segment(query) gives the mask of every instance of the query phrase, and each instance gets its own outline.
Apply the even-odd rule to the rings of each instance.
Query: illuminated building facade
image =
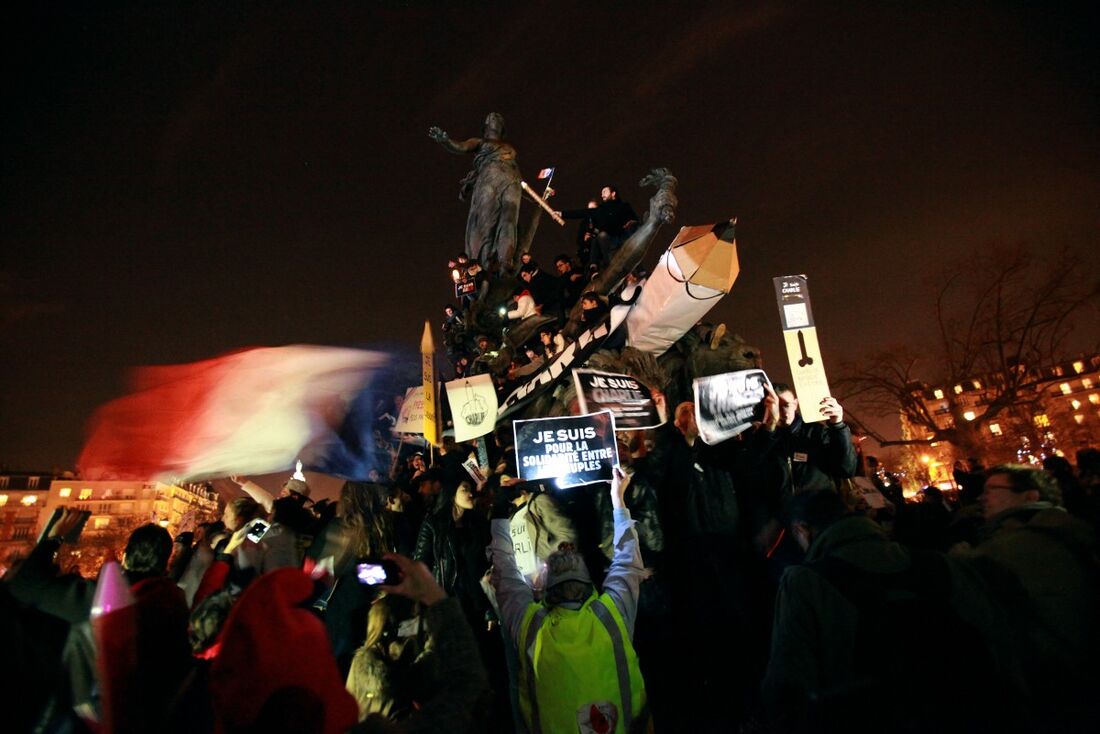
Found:
[[[978,457],[985,466],[1003,463],[1039,463],[1050,455],[1063,455],[1073,462],[1075,451],[1090,447],[1100,447],[1100,354],[1071,360],[1047,370],[1035,380],[1032,391],[982,425],[980,431],[981,448]],[[998,375],[987,375],[949,385],[915,385],[914,391],[941,430],[952,427],[957,416],[969,421],[982,414],[995,396]],[[912,448],[909,463],[922,483],[950,484],[954,461],[970,459],[961,449],[941,441],[926,447]],[[927,436],[925,428],[906,422],[903,416],[902,431],[904,438],[919,438]]]
[[[28,554],[37,538],[38,531],[45,523],[47,497],[53,475],[46,473],[5,473],[0,475],[0,575],[4,574],[12,563]]]

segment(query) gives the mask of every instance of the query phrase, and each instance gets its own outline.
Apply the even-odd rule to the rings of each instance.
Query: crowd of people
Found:
[[[630,272],[623,283],[608,297],[589,288],[625,241],[637,230],[639,218],[630,205],[619,199],[616,187],[609,185],[602,188],[599,201],[592,199],[586,208],[556,213],[564,219],[579,219],[576,254],[560,253],[553,260],[553,271],[543,269],[529,252],[521,253],[518,280],[508,302],[499,315],[506,330],[528,319],[541,316],[537,332],[510,352],[511,360],[506,370],[494,369],[505,334],[477,332],[470,324],[469,308],[486,296],[492,279],[497,273],[489,272],[478,262],[461,253],[449,261],[452,280],[460,285],[456,292],[456,303],[444,305],[441,325],[447,354],[456,377],[493,373],[499,387],[503,389],[535,371],[564,350],[569,339],[561,330],[577,303],[581,303],[583,325],[596,324],[617,305],[631,305],[637,298],[649,274],[640,267]]]
[[[1084,731],[1095,725],[1100,581],[1096,541],[1100,487],[1100,451],[1080,452],[1076,467],[1054,456],[1048,466],[958,466],[958,492],[925,491],[921,503],[907,502],[873,459],[861,456],[837,400],[822,401],[823,423],[804,423],[792,388],[778,383],[768,392],[753,430],[715,446],[701,442],[692,403],[679,404],[661,428],[618,434],[619,465],[611,482],[563,490],[517,479],[515,451],[506,427],[467,445],[446,441],[430,458],[406,444],[389,477],[344,484],[337,501],[314,501],[302,475],[287,480],[277,498],[242,476],[221,517],[171,537],[164,528],[148,524],[134,531],[121,556],[121,575],[101,572],[99,582],[60,572],[52,560],[80,516],[68,511],[0,586],[9,674],[19,672],[13,731],[491,731],[495,732],[760,731]],[[888,501],[872,508],[852,483],[862,474]],[[488,458],[487,479],[477,482],[463,464],[480,453]],[[368,571],[387,568],[384,583],[372,583]]]

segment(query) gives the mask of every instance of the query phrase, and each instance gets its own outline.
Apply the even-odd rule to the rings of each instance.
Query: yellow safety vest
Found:
[[[531,734],[570,734],[600,732],[626,734],[643,715],[645,707],[645,689],[636,654],[622,617],[610,596],[605,593],[598,597],[593,593],[579,610],[534,603],[528,606],[520,626],[519,645],[519,697],[522,716]]]

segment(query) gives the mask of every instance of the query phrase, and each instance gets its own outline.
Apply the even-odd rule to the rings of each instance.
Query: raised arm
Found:
[[[229,479],[237,484],[244,492],[261,506],[266,514],[270,514],[272,510],[274,499],[273,495],[253,481],[233,475]]]
[[[447,133],[438,127],[434,126],[429,129],[429,137],[436,142],[449,152],[456,154],[463,154],[475,151],[482,141],[480,138],[471,138],[461,142],[452,140]]]
[[[638,538],[629,510],[625,507],[623,474],[616,466],[611,484],[610,493],[613,508],[614,530],[614,550],[612,562],[604,581],[604,592],[611,596],[622,616],[629,633],[633,635],[640,585],[647,573],[641,558]]]
[[[534,602],[533,594],[516,563],[510,530],[510,513],[513,508],[514,488],[501,487],[494,503],[491,524],[491,539],[489,554],[492,565],[490,580],[495,592],[500,612],[501,620],[508,635],[518,646],[518,635],[521,621],[528,606]]]

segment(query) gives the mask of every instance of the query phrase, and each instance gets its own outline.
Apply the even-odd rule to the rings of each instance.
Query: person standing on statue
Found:
[[[461,182],[460,200],[470,202],[466,234],[466,253],[471,259],[480,261],[486,268],[511,270],[517,241],[517,224],[521,193],[520,177],[516,149],[503,140],[503,116],[494,112],[486,116],[483,136],[460,142],[454,141],[439,127],[431,127],[428,136],[454,154],[474,153],[474,167]]]

